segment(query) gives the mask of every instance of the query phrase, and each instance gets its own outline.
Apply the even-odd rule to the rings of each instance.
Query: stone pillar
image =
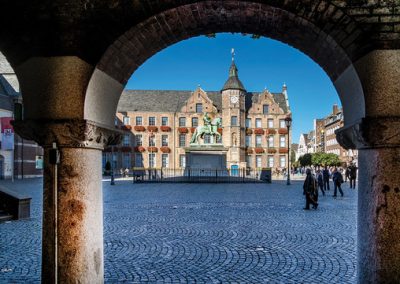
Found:
[[[358,266],[359,283],[400,283],[400,151],[400,117],[393,117],[377,118],[365,118],[357,124],[336,131],[339,143],[346,148],[359,149],[358,220]]]
[[[101,174],[101,151],[105,145],[117,143],[121,136],[113,130],[109,130],[87,120],[75,120],[41,121],[30,120],[13,123],[16,130],[23,138],[36,140],[45,150],[44,181],[42,274],[42,283],[54,283],[56,273],[59,283],[103,283],[104,272],[103,257],[103,208]],[[54,141],[60,152],[60,163],[56,168],[49,160],[49,153]],[[58,224],[55,231],[55,217]],[[57,207],[57,215],[53,209]],[[56,191],[56,206],[54,206],[55,198]]]

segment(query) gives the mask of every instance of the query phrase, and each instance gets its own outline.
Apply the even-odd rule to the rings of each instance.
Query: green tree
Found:
[[[303,167],[309,166],[312,165],[312,155],[308,153],[304,155],[299,158],[300,165]]]
[[[331,153],[313,153],[312,156],[312,164],[315,166],[335,166],[340,165],[341,162],[338,155]]]

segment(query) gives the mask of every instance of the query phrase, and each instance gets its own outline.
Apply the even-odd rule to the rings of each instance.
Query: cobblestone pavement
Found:
[[[300,181],[294,181],[292,186],[286,186],[281,180],[271,184],[133,184],[128,181],[117,180],[115,187],[104,183],[105,283],[356,283],[356,232],[357,192],[344,186],[345,198],[332,199],[332,190],[324,197],[320,195],[320,206],[317,211],[303,211],[304,201]],[[1,183],[33,195],[32,219],[24,221],[15,221],[0,224],[0,283],[32,283],[40,281],[41,215],[41,180],[36,180]]]

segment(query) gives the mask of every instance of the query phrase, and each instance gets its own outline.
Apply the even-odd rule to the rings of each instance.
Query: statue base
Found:
[[[191,144],[189,148],[185,148],[186,156],[186,168],[192,169],[211,170],[227,170],[226,162],[228,149],[221,144],[209,144],[205,145]]]

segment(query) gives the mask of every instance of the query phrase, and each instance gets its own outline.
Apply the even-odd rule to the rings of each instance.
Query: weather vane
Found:
[[[234,61],[235,54],[235,50],[233,47],[231,51],[232,57],[232,61]]]

